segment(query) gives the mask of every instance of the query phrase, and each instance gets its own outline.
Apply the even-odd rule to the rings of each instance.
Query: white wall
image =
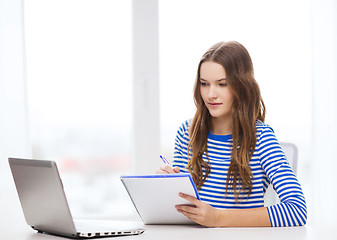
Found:
[[[336,151],[337,147],[337,49],[337,2],[333,0],[312,0],[312,23],[313,67],[312,102],[313,114],[312,118],[313,122],[313,130],[312,143],[313,145],[312,172],[314,191],[314,202],[313,209],[308,209],[314,213],[315,222],[326,225],[335,225],[337,212],[336,198],[337,198],[336,176],[337,162],[337,155]]]

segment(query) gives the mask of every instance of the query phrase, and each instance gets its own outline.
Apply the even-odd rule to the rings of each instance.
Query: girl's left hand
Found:
[[[189,195],[184,194],[179,192],[179,196],[195,205],[195,208],[194,206],[182,205],[177,205],[175,206],[178,212],[180,212],[193,221],[201,225],[209,227],[216,227],[220,226],[219,217],[220,214],[219,211],[208,204],[201,201]]]

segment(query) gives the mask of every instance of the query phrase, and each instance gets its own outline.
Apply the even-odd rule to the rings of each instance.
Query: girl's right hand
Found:
[[[178,167],[174,167],[173,169],[170,165],[166,164],[164,165],[162,165],[159,170],[156,171],[157,174],[171,174],[178,173],[180,172],[180,168]]]

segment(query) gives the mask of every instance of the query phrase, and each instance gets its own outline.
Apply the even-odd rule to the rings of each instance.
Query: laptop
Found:
[[[52,161],[25,159],[9,158],[9,163],[25,218],[28,225],[39,232],[68,237],[73,238],[85,238],[132,235],[140,234],[144,232],[144,226],[142,222],[132,221],[118,221],[96,220],[83,220],[73,219],[63,187],[56,163]]]

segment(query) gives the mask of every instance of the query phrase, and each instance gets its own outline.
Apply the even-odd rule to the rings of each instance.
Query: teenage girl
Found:
[[[177,211],[199,224],[210,227],[287,226],[300,226],[306,223],[307,216],[305,199],[300,185],[294,173],[288,163],[285,155],[271,127],[264,123],[265,115],[265,108],[258,85],[254,77],[253,65],[249,54],[245,47],[237,42],[220,42],[211,47],[203,56],[199,64],[194,90],[194,99],[196,107],[196,113],[192,120],[184,122],[178,130],[175,142],[175,149],[172,167],[164,164],[156,173],[170,173],[187,172],[191,173],[198,189],[201,201],[193,197],[181,193],[180,196],[196,206],[180,205],[176,206]],[[264,194],[269,184],[272,184],[280,199],[280,203],[269,207],[264,207]]]

